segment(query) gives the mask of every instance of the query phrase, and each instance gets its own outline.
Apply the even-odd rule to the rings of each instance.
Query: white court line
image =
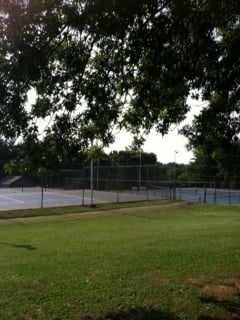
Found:
[[[77,199],[82,198],[81,196],[73,195],[68,195],[60,193],[49,192],[45,192],[47,193],[44,193],[44,195],[54,195],[60,197],[72,198],[76,198]]]
[[[5,196],[0,195],[0,199],[1,198],[5,200],[9,200],[17,203],[26,203],[23,201],[15,199]]]
[[[78,200],[83,198],[82,195],[76,196],[78,195],[68,195],[60,193],[48,192],[45,193],[48,195],[55,195],[61,197],[78,199]],[[107,201],[95,198],[93,198],[93,201],[96,202],[101,202],[105,203]],[[89,201],[92,199],[89,197],[85,197],[84,195],[84,201]]]

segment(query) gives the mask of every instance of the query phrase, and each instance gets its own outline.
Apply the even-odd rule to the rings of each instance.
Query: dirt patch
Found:
[[[200,302],[204,305],[204,309],[209,311],[206,314],[202,315],[199,319],[240,320],[240,278],[225,278],[219,279],[218,283],[212,283],[207,280],[204,276],[199,276],[201,277],[187,279],[186,284],[192,286],[199,297]]]
[[[222,279],[217,283],[209,283],[206,278],[205,276],[201,276],[197,278],[191,278],[187,279],[186,284],[189,285],[193,286],[198,293],[203,296],[210,296],[214,297],[218,300],[222,300],[227,299],[240,294],[240,279],[238,278],[228,278]]]
[[[238,278],[227,278],[225,282],[226,285],[235,286],[239,291],[240,293],[240,279]]]
[[[186,284],[189,285],[189,284],[195,287],[201,287],[206,281],[206,277],[204,276],[200,276],[197,278],[189,278],[186,280]]]
[[[0,305],[8,302],[8,299],[6,298],[0,298]]]
[[[237,295],[239,292],[238,288],[237,288],[234,286],[221,285],[213,284],[206,284],[202,286],[198,291],[201,295],[212,296],[213,296],[218,300],[224,300],[233,296]]]

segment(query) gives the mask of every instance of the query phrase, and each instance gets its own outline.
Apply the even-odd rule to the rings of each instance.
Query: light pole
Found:
[[[90,206],[93,207],[93,154],[91,154],[90,169],[90,191],[91,189],[90,197],[91,201],[90,199]],[[91,140],[91,147],[93,150],[93,140]]]
[[[174,178],[176,178],[176,156],[178,153],[178,152],[176,149],[174,152],[174,159],[175,169],[174,174]]]
[[[90,200],[91,198],[90,205],[92,208],[93,204],[93,159],[91,159],[90,166],[90,185],[91,193]]]
[[[140,146],[139,155],[139,190],[141,190],[141,173],[142,159],[141,148]]]

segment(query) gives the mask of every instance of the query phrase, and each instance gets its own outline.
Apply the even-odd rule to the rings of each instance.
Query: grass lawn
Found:
[[[83,213],[95,211],[101,211],[115,209],[119,209],[124,208],[155,205],[159,205],[171,203],[171,200],[154,200],[150,201],[133,202],[125,203],[117,203],[103,204],[99,204],[95,207],[87,206],[76,206],[58,207],[38,209],[18,210],[0,211],[0,219],[9,219],[21,217],[32,217],[41,216],[58,215],[76,213]]]
[[[51,221],[11,223],[0,225],[0,320],[19,319],[23,320],[32,319],[131,320],[169,320],[173,319],[210,320],[233,320],[240,319],[240,206],[187,204],[173,207],[151,208],[146,207],[140,210],[132,208],[119,214],[95,215]]]

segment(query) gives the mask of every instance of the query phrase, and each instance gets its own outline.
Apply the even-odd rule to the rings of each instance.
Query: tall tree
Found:
[[[7,143],[5,140],[1,139],[0,139],[0,170],[1,172],[4,168],[4,166],[8,161],[15,160],[17,156],[16,148],[14,147],[12,143]]]
[[[240,59],[234,50],[237,43],[239,26],[238,1],[174,0],[118,0],[0,0],[0,134],[7,138],[16,139],[20,137],[25,141],[38,144],[39,139],[55,141],[55,148],[60,153],[67,148],[74,150],[85,150],[90,145],[93,138],[101,141],[105,145],[113,141],[112,127],[117,124],[130,130],[137,136],[141,130],[148,132],[153,126],[163,134],[167,132],[171,124],[181,122],[189,109],[186,100],[191,89],[201,89],[205,98],[210,99],[213,93],[225,86],[224,77],[231,78],[232,87],[237,76],[239,64],[231,59]],[[29,90],[34,90],[37,98],[33,104],[26,106]],[[47,121],[48,125],[41,129],[43,120]]]

